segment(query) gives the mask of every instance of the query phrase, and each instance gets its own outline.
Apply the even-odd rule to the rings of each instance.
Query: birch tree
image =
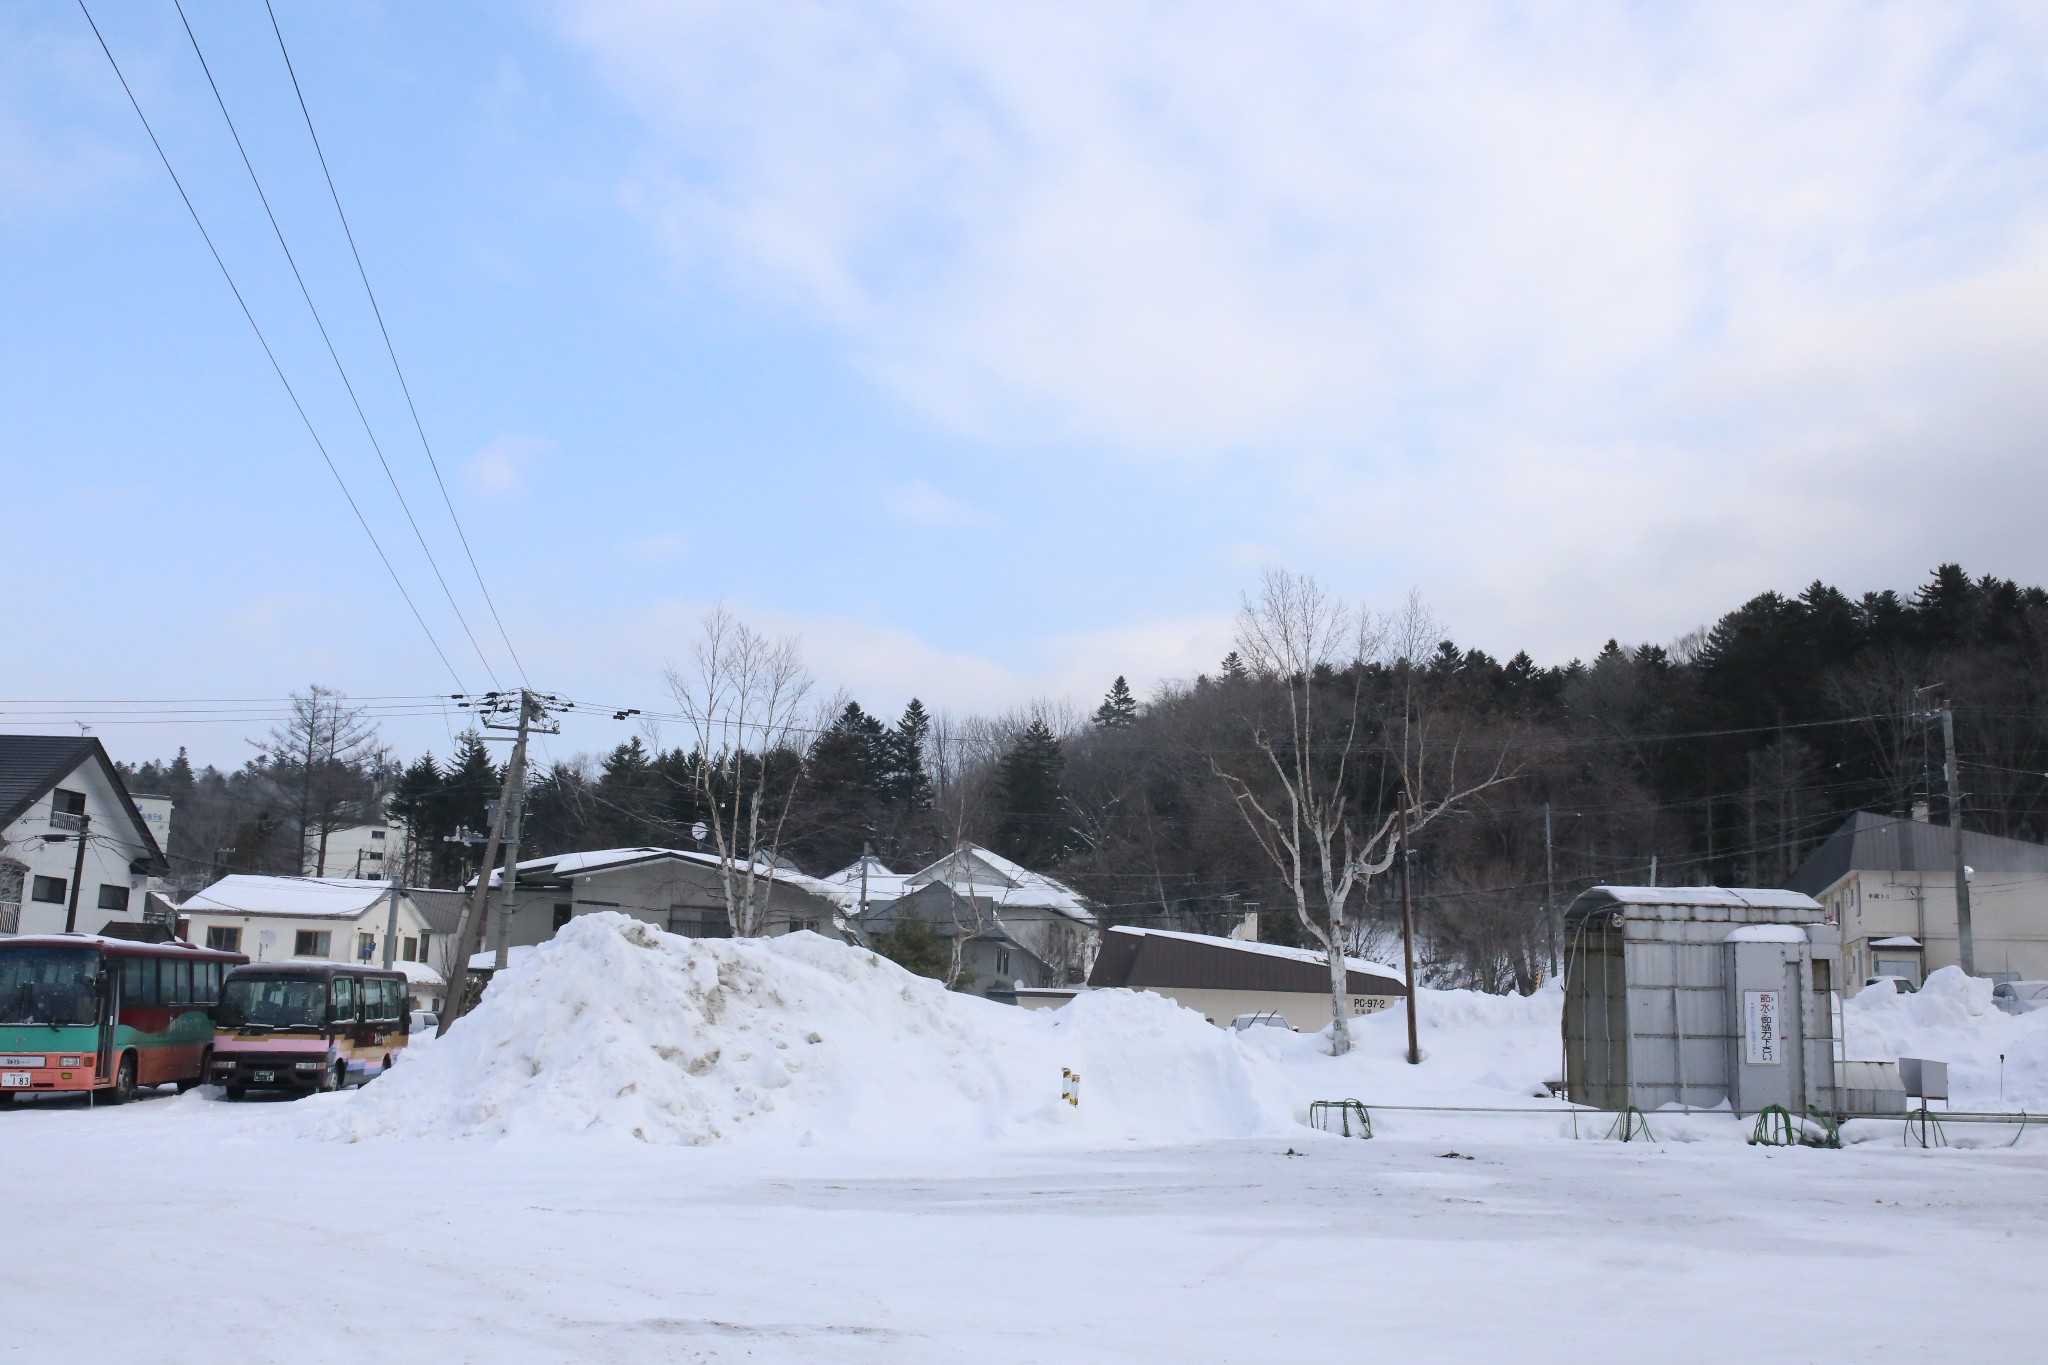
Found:
[[[1488,787],[1507,780],[1498,763],[1477,780],[1460,780],[1457,745],[1439,746],[1418,706],[1416,665],[1433,645],[1433,621],[1412,593],[1404,612],[1383,617],[1335,598],[1311,577],[1269,569],[1256,592],[1243,597],[1237,619],[1236,652],[1249,676],[1237,719],[1242,743],[1211,754],[1209,764],[1285,885],[1300,924],[1326,953],[1332,1004],[1332,1054],[1349,1052],[1347,956],[1360,948],[1367,926],[1352,916],[1352,907],[1401,854],[1404,829],[1408,839]]]
[[[698,756],[690,777],[716,853],[725,908],[735,936],[758,936],[764,926],[767,897],[784,825],[802,772],[800,755],[811,714],[807,704],[813,685],[794,637],[769,637],[750,628],[721,606],[706,614],[688,667],[669,667],[666,682],[691,733]]]

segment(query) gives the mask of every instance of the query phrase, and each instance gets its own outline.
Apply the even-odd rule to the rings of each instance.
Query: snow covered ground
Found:
[[[1971,1148],[1910,1150],[1888,1124],[1842,1152],[1750,1148],[1727,1116],[1657,1117],[1658,1144],[1603,1142],[1527,1092],[1555,1069],[1556,999],[1424,998],[1426,1065],[1403,1064],[1399,1013],[1366,1021],[1358,1056],[1337,1063],[1278,1030],[1228,1036],[1153,1000],[1104,999],[1059,1018],[943,996],[828,945],[635,943],[584,929],[500,979],[482,1010],[362,1093],[230,1106],[210,1090],[149,1096],[122,1110],[35,1104],[0,1113],[0,1206],[15,1253],[0,1296],[0,1359],[47,1361],[738,1361],[1041,1362],[1359,1359],[1574,1361],[1618,1354],[1662,1361],[1977,1360],[2035,1342],[2048,1254],[2048,1133],[2005,1150],[2005,1129],[1957,1133]],[[1966,990],[1849,1009],[1875,1049],[1946,1038],[1972,1052],[1958,1072],[1980,1086],[1985,1048],[2041,1059],[2048,1021],[1974,1012]],[[1324,1137],[1296,1121],[1307,1098],[1352,1095],[1378,1103],[1528,1105],[1528,1116],[1380,1111],[1373,1142]],[[1081,1108],[1057,1104],[1060,1065],[1083,1071]]]

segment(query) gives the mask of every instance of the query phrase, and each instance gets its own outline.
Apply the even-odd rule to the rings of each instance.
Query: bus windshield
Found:
[[[325,978],[294,978],[270,976],[232,976],[227,980],[216,1018],[221,1027],[322,1028],[326,1019],[327,985]]]
[[[45,1024],[55,1026],[93,1025],[97,1018],[97,980],[100,956],[96,950],[66,947],[25,947],[0,952],[0,1024]]]

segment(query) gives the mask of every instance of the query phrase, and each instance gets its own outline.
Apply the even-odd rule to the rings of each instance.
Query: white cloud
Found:
[[[1028,8],[895,0],[854,7],[799,0],[763,17],[736,1],[582,0],[571,30],[642,114],[652,137],[638,196],[701,270],[717,270],[838,331],[869,370],[944,426],[997,441],[1080,440],[1132,458],[1204,461],[1221,452],[1254,452],[1284,497],[1243,538],[1369,591],[1420,582],[1465,629],[1503,647],[1579,651],[1586,632],[1672,633],[1754,591],[1823,574],[1874,587],[1960,555],[1974,567],[2039,576],[2019,509],[2048,489],[2028,443],[2043,414],[2032,378],[2048,358],[2048,146],[2039,137],[2048,11],[2026,6],[1867,3],[1527,6],[1057,0]],[[1937,466],[1957,475],[1940,498],[1913,491]]]
[[[980,519],[955,499],[924,481],[918,480],[904,486],[890,496],[889,505],[899,519],[912,525],[925,526],[957,525]]]
[[[541,438],[508,434],[501,434],[484,447],[472,460],[469,467],[470,480],[483,494],[496,499],[515,498],[524,493],[528,476],[543,457],[554,449],[553,443]]]

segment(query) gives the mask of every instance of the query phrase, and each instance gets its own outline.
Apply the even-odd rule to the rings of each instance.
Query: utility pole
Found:
[[[72,836],[77,842],[77,850],[74,863],[74,872],[69,890],[64,933],[76,932],[76,920],[83,874],[90,816],[80,812],[76,817],[78,823]]]
[[[1411,1065],[1419,1065],[1420,1059],[1417,1017],[1413,903],[1412,899],[1413,853],[1409,844],[1407,792],[1403,790],[1400,812],[1400,832],[1402,871],[1401,886],[1403,917],[1403,944],[1406,981],[1406,1011],[1408,1038],[1407,1062]]]
[[[1545,801],[1544,808],[1545,897],[1545,915],[1550,941],[1550,963],[1552,976],[1561,974],[1561,947],[1563,937],[1555,893],[1551,802]]]
[[[382,967],[387,970],[393,967],[395,959],[397,923],[401,881],[395,874],[389,882],[387,919],[382,960]]]
[[[510,833],[498,930],[497,968],[504,968],[508,955],[507,930],[516,873],[518,829],[525,779],[526,748],[530,734],[537,729],[544,733],[559,733],[559,725],[533,724],[547,719],[550,706],[567,706],[559,698],[522,689],[516,693],[487,692],[477,700],[481,724],[487,729],[515,730],[517,734],[473,894],[458,923],[448,995],[437,1032],[444,1035],[466,1003],[470,958],[479,950],[483,924],[489,901],[490,872],[509,829]],[[503,711],[516,705],[517,721],[509,723],[502,719]]]
[[[1973,929],[1968,871],[1965,858],[1959,766],[1956,750],[1952,707],[1945,703],[1939,712],[1944,746],[1949,823],[1951,831],[1954,872],[1959,959],[1963,972],[1969,976],[1975,976]]]

